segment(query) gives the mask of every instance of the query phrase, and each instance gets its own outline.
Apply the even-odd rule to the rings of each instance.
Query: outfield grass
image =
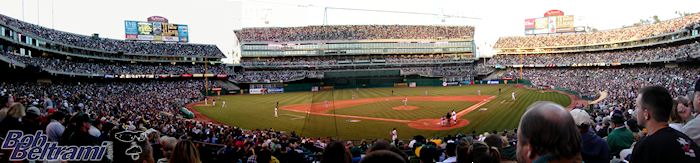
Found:
[[[429,137],[460,133],[483,132],[495,130],[512,129],[516,127],[525,108],[536,101],[552,101],[566,106],[572,103],[567,95],[553,92],[542,93],[538,91],[502,85],[497,86],[479,85],[474,86],[399,88],[381,88],[349,89],[315,92],[296,92],[279,94],[257,95],[234,95],[217,97],[217,106],[194,106],[196,110],[209,117],[223,123],[249,129],[264,128],[272,128],[285,131],[293,131],[304,136],[323,137],[333,137],[352,140],[378,138],[389,139],[389,131],[393,128],[397,128],[400,138],[406,139],[419,134]],[[273,117],[275,104],[279,101],[280,106],[336,100],[344,100],[351,99],[353,94],[360,98],[390,97],[392,89],[396,96],[422,96],[427,94],[434,96],[467,95],[477,95],[477,90],[481,90],[481,95],[493,95],[497,97],[481,107],[487,109],[478,109],[461,118],[471,121],[466,127],[444,131],[430,131],[413,129],[402,123],[364,120],[356,122],[346,118],[307,115],[302,113],[280,110],[277,118]],[[409,105],[418,106],[423,109],[407,111],[390,110],[394,106],[404,105],[399,101],[387,101],[348,108],[336,110],[336,114],[360,115],[372,117],[403,119],[437,118],[447,111],[458,108],[463,109],[474,104],[467,102],[409,102]],[[517,101],[511,101],[511,91],[516,91]],[[227,107],[221,109],[219,101],[226,101]],[[502,88],[502,94],[498,96],[498,88]]]

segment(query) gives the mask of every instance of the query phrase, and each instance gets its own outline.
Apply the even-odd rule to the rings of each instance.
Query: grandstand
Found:
[[[356,25],[344,26],[314,26],[279,28],[245,28],[236,32],[238,38],[241,43],[241,64],[244,71],[232,79],[241,83],[287,83],[307,79],[316,79],[317,86],[322,82],[326,86],[333,86],[339,88],[378,87],[385,87],[400,83],[405,83],[404,78],[430,78],[440,81],[454,82],[471,81],[474,77],[474,63],[475,59],[473,37],[474,28],[469,26],[414,26],[392,25]]]

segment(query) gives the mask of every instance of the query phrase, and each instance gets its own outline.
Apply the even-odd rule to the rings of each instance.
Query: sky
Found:
[[[552,9],[562,10],[566,15],[575,15],[575,26],[590,26],[601,30],[618,28],[635,23],[657,14],[662,20],[678,17],[676,11],[694,13],[700,11],[700,1],[696,0],[521,0],[483,0],[479,1],[467,0],[23,0],[1,0],[0,13],[32,23],[64,31],[87,35],[98,33],[102,37],[118,39],[124,39],[124,20],[136,20],[145,21],[148,16],[164,16],[172,23],[189,25],[190,43],[215,44],[229,57],[225,62],[233,62],[232,52],[238,50],[233,31],[245,27],[283,27],[313,25],[370,24],[437,25],[470,25],[476,28],[475,41],[479,49],[477,53],[481,56],[488,56],[492,54],[491,47],[499,37],[524,35],[523,19],[542,17],[545,12]],[[335,8],[365,9],[391,11],[432,13],[444,16],[403,14],[392,12],[370,12]]]

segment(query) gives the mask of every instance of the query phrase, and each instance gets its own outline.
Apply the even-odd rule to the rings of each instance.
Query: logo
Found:
[[[1,149],[6,150],[12,150],[8,160],[13,161],[19,161],[26,160],[33,161],[42,160],[55,161],[59,160],[64,161],[100,161],[107,154],[109,142],[104,142],[99,146],[59,146],[57,142],[48,142],[48,136],[42,132],[44,131],[38,131],[34,134],[25,134],[19,130],[10,130],[5,137],[5,139],[2,144]]]
[[[681,144],[683,148],[684,154],[689,156],[692,157],[696,157],[694,150],[692,149],[691,148],[687,140],[680,137],[676,140],[680,143],[678,144]]]

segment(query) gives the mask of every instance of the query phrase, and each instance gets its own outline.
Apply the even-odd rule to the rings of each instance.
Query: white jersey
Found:
[[[396,130],[392,130],[391,133],[392,140],[396,140],[398,138],[397,133],[397,131]]]

